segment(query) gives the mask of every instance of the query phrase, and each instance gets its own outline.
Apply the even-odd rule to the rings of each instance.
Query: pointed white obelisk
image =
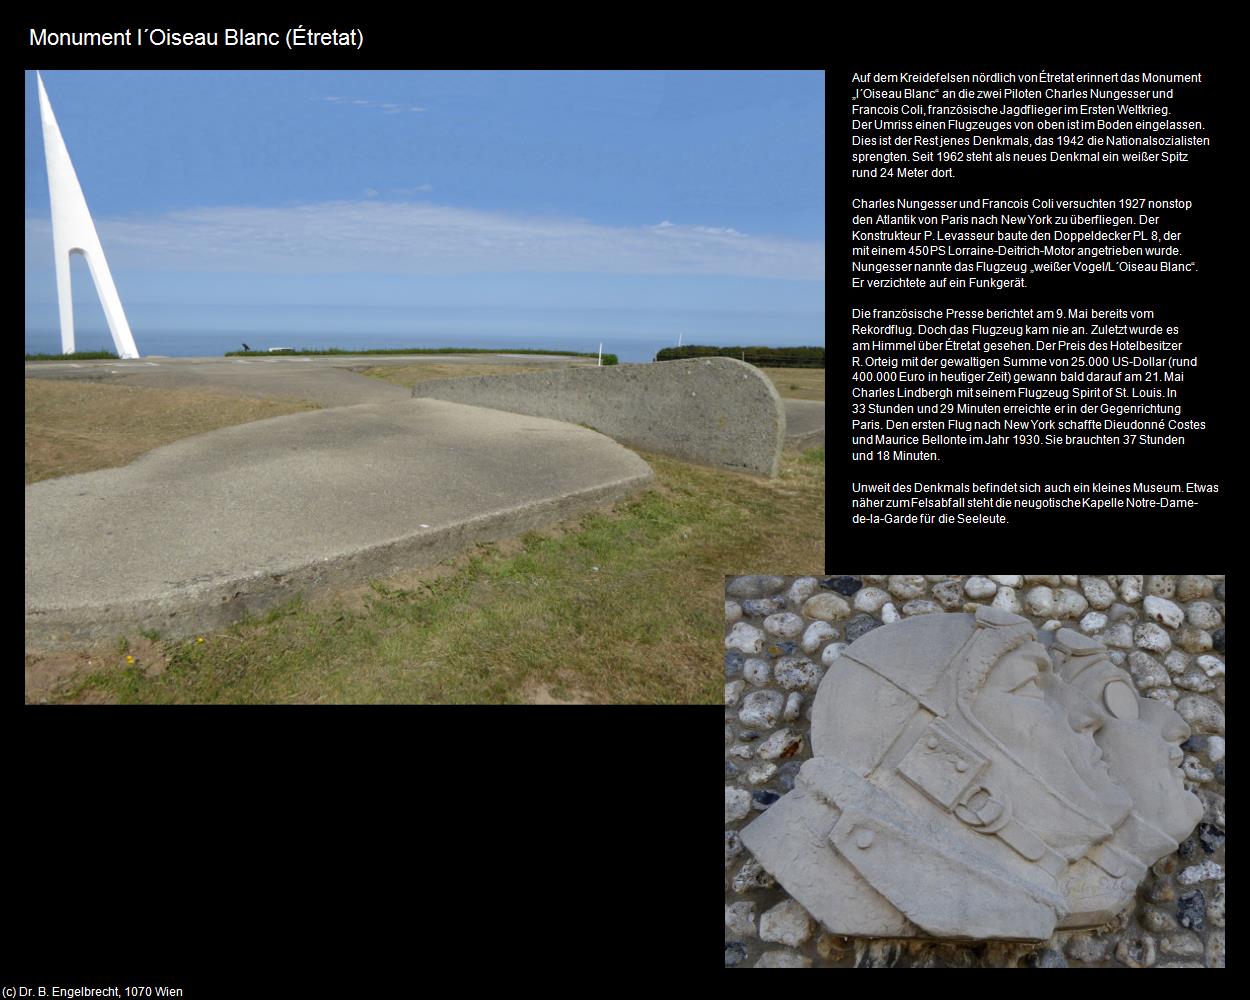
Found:
[[[61,330],[62,353],[74,353],[74,335],[71,284],[70,255],[77,252],[86,258],[119,358],[139,358],[138,352],[84,197],[55,118],[40,75],[37,79],[50,194],[54,251]]]

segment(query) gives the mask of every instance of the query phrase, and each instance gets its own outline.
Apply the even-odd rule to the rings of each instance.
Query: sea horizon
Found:
[[[690,332],[679,335],[640,332],[568,333],[525,331],[526,322],[517,324],[523,328],[515,331],[472,330],[353,331],[267,326],[227,330],[154,330],[132,320],[132,330],[141,356],[221,356],[230,351],[242,350],[244,344],[258,351],[272,348],[365,350],[419,348],[529,349],[597,353],[601,341],[604,354],[615,354],[622,363],[650,363],[661,348],[699,344],[715,346],[823,346],[823,336],[760,334],[699,331],[691,324]],[[61,353],[60,332],[55,327],[25,330],[25,353]],[[75,331],[75,347],[79,351],[115,350],[108,330],[93,324]]]

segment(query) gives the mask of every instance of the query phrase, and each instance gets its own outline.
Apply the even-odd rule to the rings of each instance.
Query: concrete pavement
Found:
[[[825,415],[825,401],[783,400],[785,407],[787,420],[786,443],[788,447],[808,448],[824,446]]]
[[[615,500],[644,487],[653,475],[644,461],[603,435],[568,424],[441,401],[406,398],[302,413],[218,430],[154,450],[128,466],[50,480],[26,487],[26,640],[29,648],[49,648],[151,628],[172,638],[222,626],[294,595],[349,584],[438,561],[474,543],[514,535]]]
[[[258,358],[149,358],[127,361],[26,363],[27,377],[106,380],[141,387],[212,389],[252,396],[290,396],[315,402],[327,409],[231,427],[159,448],[126,467],[51,480],[26,487],[26,641],[29,648],[53,648],[151,628],[170,638],[218,627],[281,602],[296,592],[338,587],[440,560],[474,543],[515,535],[611,502],[646,486],[652,473],[644,461],[603,435],[568,423],[431,399],[412,399],[409,389],[363,376],[354,367],[455,360],[505,365],[534,364],[534,356],[406,356]],[[787,400],[785,406],[792,437],[823,426],[823,405]],[[543,358],[557,365],[577,365],[583,360]]]

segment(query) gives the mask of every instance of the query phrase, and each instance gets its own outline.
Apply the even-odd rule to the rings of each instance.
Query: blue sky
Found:
[[[43,77],[142,353],[188,353],[195,333],[271,332],[292,339],[364,337],[383,347],[428,340],[469,345],[511,332],[534,340],[548,333],[616,345],[685,342],[822,343],[824,315],[824,74],[817,72],[51,72]],[[47,188],[34,73],[26,74],[26,321],[28,350],[57,333]],[[76,262],[74,275],[79,347],[96,346],[105,325],[84,267]]]

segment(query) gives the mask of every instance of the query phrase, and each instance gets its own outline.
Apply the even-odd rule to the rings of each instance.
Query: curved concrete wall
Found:
[[[754,367],[730,358],[708,358],[635,365],[581,368],[525,374],[455,378],[417,383],[413,395],[556,419],[590,427],[622,443],[694,462],[775,477],[786,428],[785,409],[772,383]]]

